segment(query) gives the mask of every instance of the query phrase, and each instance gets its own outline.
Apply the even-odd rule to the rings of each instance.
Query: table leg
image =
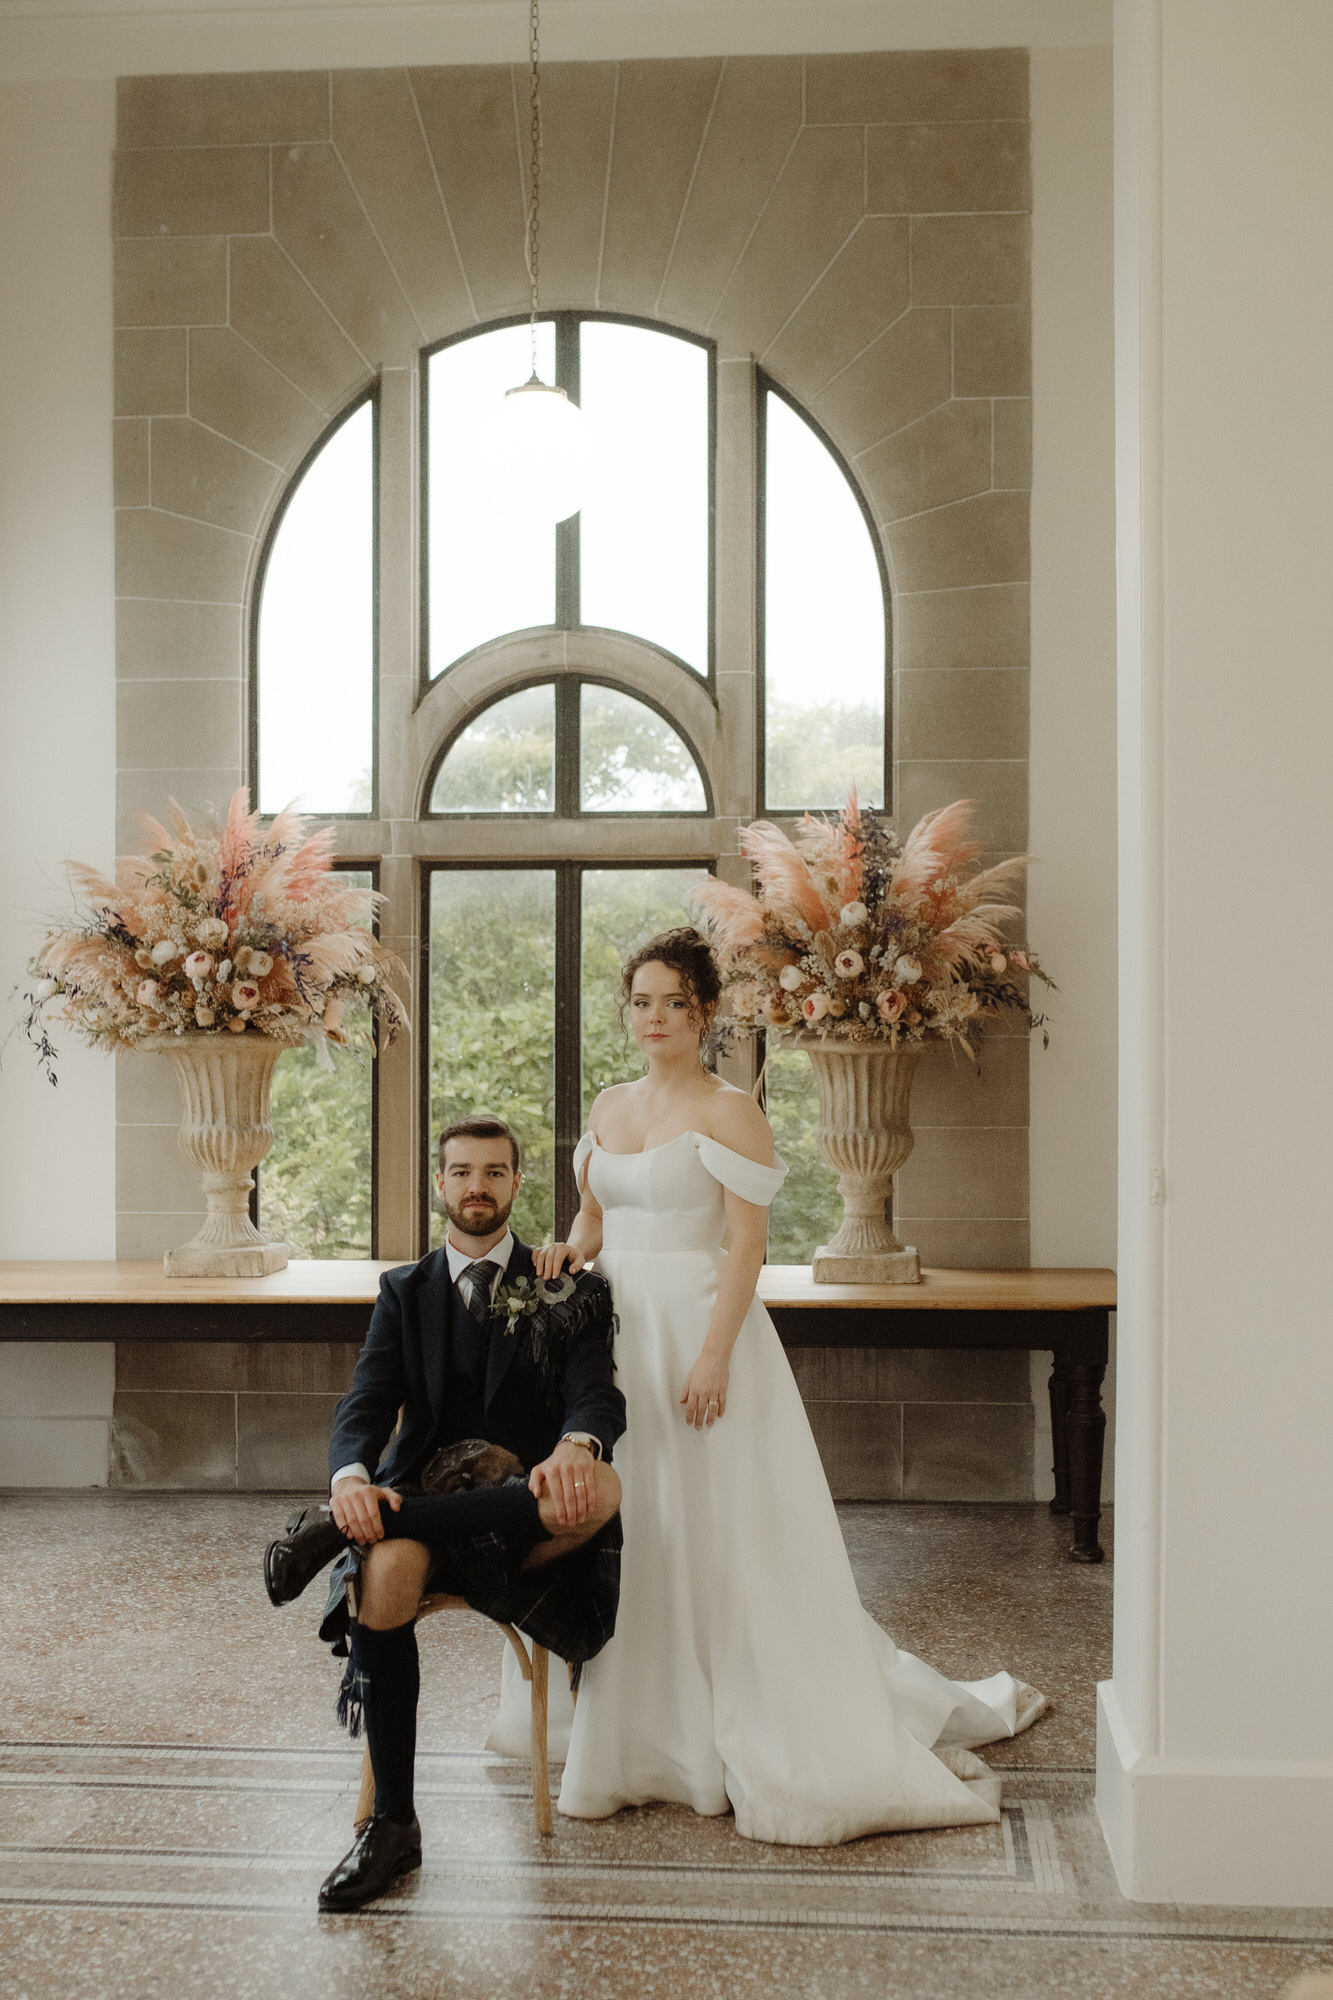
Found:
[[[1050,1511],[1058,1516],[1071,1512],[1069,1439],[1070,1377],[1066,1357],[1057,1350],[1052,1357],[1052,1369],[1048,1386],[1050,1406],[1055,1494],[1050,1503]]]
[[[1068,1428],[1070,1502],[1074,1533],[1068,1559],[1075,1562],[1100,1563],[1105,1557],[1098,1540],[1105,1417],[1101,1402],[1104,1363],[1069,1363],[1068,1368],[1069,1385]]]

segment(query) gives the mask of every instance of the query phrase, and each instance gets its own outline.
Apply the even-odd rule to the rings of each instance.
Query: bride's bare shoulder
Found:
[[[763,1165],[775,1165],[776,1159],[772,1131],[765,1116],[749,1093],[719,1081],[709,1103],[707,1135],[734,1151]]]
[[[606,1087],[598,1093],[590,1109],[587,1121],[587,1130],[598,1136],[603,1130],[608,1119],[612,1121],[627,1108],[627,1095],[633,1088],[632,1082],[625,1082]]]

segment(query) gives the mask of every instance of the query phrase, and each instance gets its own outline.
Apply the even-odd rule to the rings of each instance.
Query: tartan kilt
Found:
[[[424,1591],[461,1595],[481,1615],[512,1625],[568,1663],[576,1687],[582,1665],[600,1651],[614,1632],[619,1598],[623,1532],[619,1513],[595,1536],[569,1555],[525,1571],[516,1564],[514,1552],[499,1533],[437,1545]],[[344,1580],[359,1567],[360,1550],[351,1549],[333,1565],[328,1599],[318,1635],[340,1656],[346,1656],[348,1619]]]

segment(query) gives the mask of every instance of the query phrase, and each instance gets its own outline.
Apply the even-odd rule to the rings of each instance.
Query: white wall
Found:
[[[111,435],[112,389],[110,187],[115,88],[109,81],[0,85],[0,737],[0,834],[5,906],[0,931],[0,1034],[11,1025],[10,987],[21,980],[45,918],[66,908],[62,861],[70,855],[107,866],[113,857],[115,719]],[[46,1083],[22,1038],[8,1040],[0,1074],[0,1258],[110,1257],[114,1255],[114,1082],[112,1062],[63,1036],[57,1089]],[[105,1350],[6,1348],[0,1373],[0,1484],[104,1484],[112,1384]]]
[[[1322,0],[1125,0],[1117,15],[1117,329],[1121,434],[1123,934],[1122,1427],[1114,1680],[1103,1688],[1098,1797],[1123,1887],[1149,1900],[1333,1904],[1333,1596],[1328,1589],[1327,1469],[1333,1421],[1326,1244],[1333,1185],[1330,1069],[1319,1018],[1333,970],[1333,933],[1326,922],[1333,698],[1328,635],[1329,540],[1333,524],[1333,374],[1328,365],[1333,227],[1332,14]]]

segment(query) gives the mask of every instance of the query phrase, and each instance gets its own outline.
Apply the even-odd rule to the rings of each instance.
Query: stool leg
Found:
[[[547,1751],[548,1717],[548,1678],[549,1658],[547,1648],[534,1642],[532,1649],[531,1724],[531,1753],[535,1819],[538,1832],[546,1837],[553,1834]]]
[[[375,1801],[375,1782],[368,1744],[363,1752],[360,1787],[354,1819],[355,1829],[359,1830],[373,1816]]]

